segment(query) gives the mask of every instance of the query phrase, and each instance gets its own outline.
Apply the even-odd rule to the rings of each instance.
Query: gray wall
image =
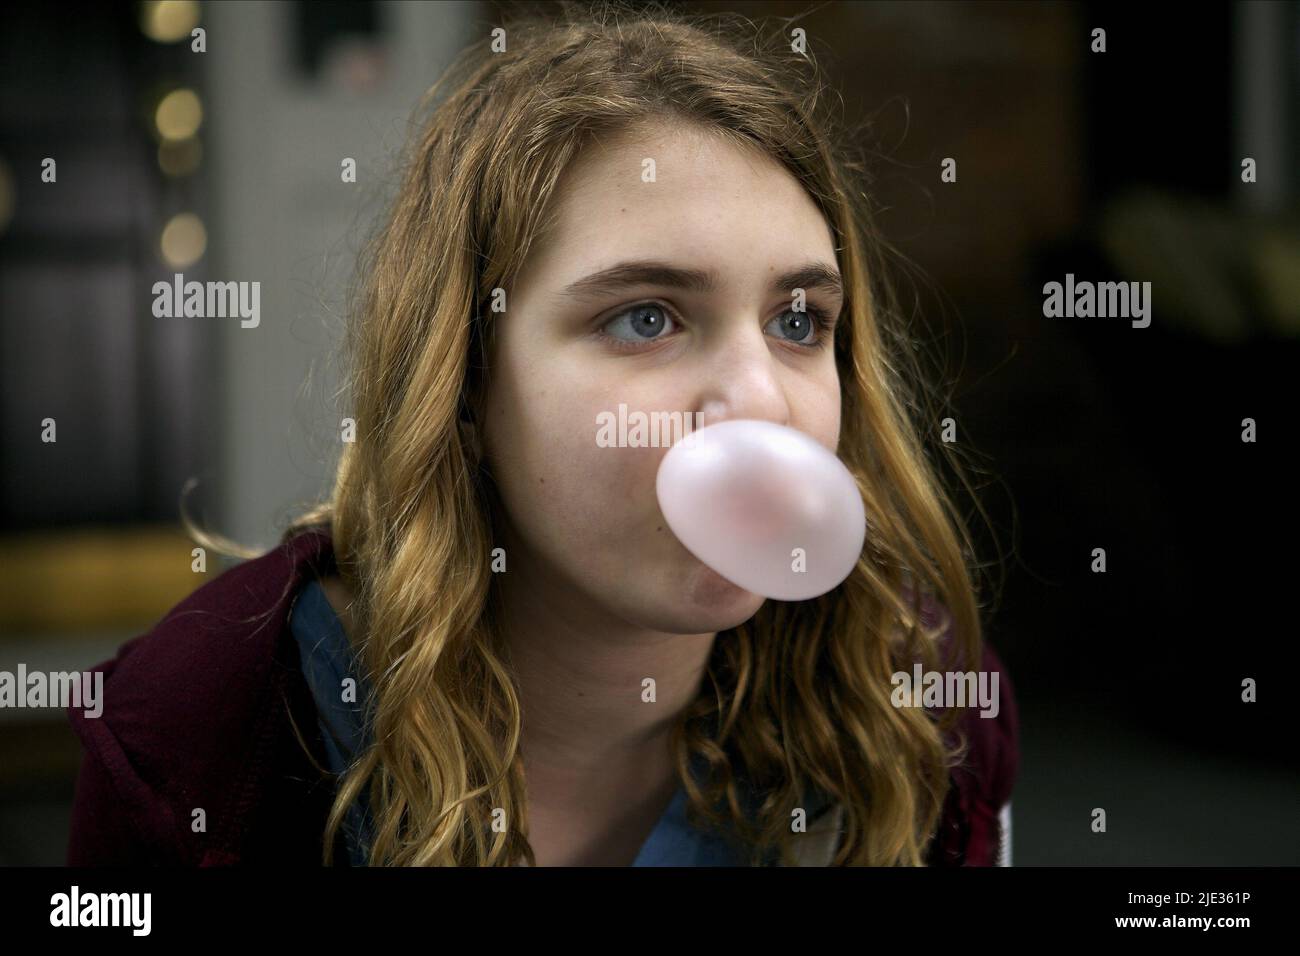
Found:
[[[257,328],[241,328],[237,321],[223,323],[216,336],[221,427],[219,461],[211,471],[218,486],[197,492],[210,506],[217,529],[247,546],[268,547],[299,504],[327,492],[338,450],[342,400],[335,398],[340,372],[333,354],[339,343],[346,285],[350,280],[354,257],[393,178],[393,161],[404,143],[407,121],[418,100],[460,48],[472,41],[478,3],[383,3],[389,79],[372,93],[363,94],[307,80],[293,65],[293,4],[241,2],[204,5],[208,20],[206,149],[212,185],[208,278],[226,281],[261,281],[261,322]],[[345,156],[357,160],[357,184],[341,183],[340,164]]]

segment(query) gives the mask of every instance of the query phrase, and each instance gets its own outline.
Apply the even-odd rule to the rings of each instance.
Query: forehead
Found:
[[[836,261],[831,231],[816,204],[790,172],[760,150],[731,142],[690,125],[658,122],[633,128],[619,135],[592,142],[564,172],[553,199],[545,236],[536,245],[523,274],[559,286],[619,260],[651,258],[715,270],[732,281],[741,282],[813,257],[833,265]]]

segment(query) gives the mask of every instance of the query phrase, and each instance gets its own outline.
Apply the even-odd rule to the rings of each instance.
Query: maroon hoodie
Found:
[[[294,735],[290,717],[308,743],[320,768],[327,764],[313,698],[303,675],[288,616],[301,586],[334,569],[329,532],[315,529],[300,534],[259,557],[231,568],[189,595],[148,632],[122,645],[116,657],[92,668],[104,672],[103,711],[94,719],[71,707],[67,714],[86,751],[77,782],[67,857],[68,865],[128,864],[145,865],[320,864],[324,823],[333,799],[333,781],[312,765]],[[1000,671],[1000,715],[981,719],[975,707],[967,708],[960,723],[972,743],[966,763],[952,770],[953,781],[928,861],[932,865],[993,865],[999,849],[998,810],[1008,801],[1018,766],[1018,719],[1012,687],[993,650],[986,645],[982,669]],[[348,857],[340,834],[332,857],[341,865]]]

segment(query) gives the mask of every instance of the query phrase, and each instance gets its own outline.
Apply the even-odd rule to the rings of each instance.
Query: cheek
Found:
[[[838,447],[842,420],[841,415],[841,404],[838,385],[828,400],[828,407],[824,415],[826,434],[826,446],[833,449]]]
[[[805,379],[791,391],[791,426],[803,431],[816,439],[826,447],[833,450],[837,448],[841,424],[841,399],[839,379],[833,364],[823,373]]]
[[[654,464],[643,450],[598,447],[596,440],[596,407],[571,407],[560,422],[554,423],[543,446],[535,450],[533,463],[538,475],[545,477],[544,491],[537,503],[539,515],[557,532],[590,549],[592,537],[607,536],[612,532],[625,533],[632,529],[645,508],[647,495],[653,495]]]
[[[629,545],[655,530],[658,512],[654,488],[658,465],[666,449],[601,447],[597,442],[597,414],[618,409],[607,396],[620,390],[587,388],[570,378],[570,387],[524,388],[504,382],[489,412],[491,426],[487,447],[510,522],[537,548],[569,566],[609,566],[605,554],[626,551]]]

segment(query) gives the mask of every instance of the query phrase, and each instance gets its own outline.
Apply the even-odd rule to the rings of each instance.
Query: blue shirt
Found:
[[[291,613],[290,625],[297,642],[303,671],[315,700],[331,772],[341,773],[365,741],[364,716],[369,687],[354,664],[355,657],[342,625],[329,603],[318,580],[313,580],[303,587]],[[690,827],[685,815],[687,796],[680,782],[670,803],[639,850],[632,866],[749,866],[745,852],[717,834]],[[362,845],[369,846],[373,822],[359,800],[350,810],[343,824],[352,866],[367,866],[368,855]],[[356,680],[356,703],[342,701],[343,681],[350,676]]]

